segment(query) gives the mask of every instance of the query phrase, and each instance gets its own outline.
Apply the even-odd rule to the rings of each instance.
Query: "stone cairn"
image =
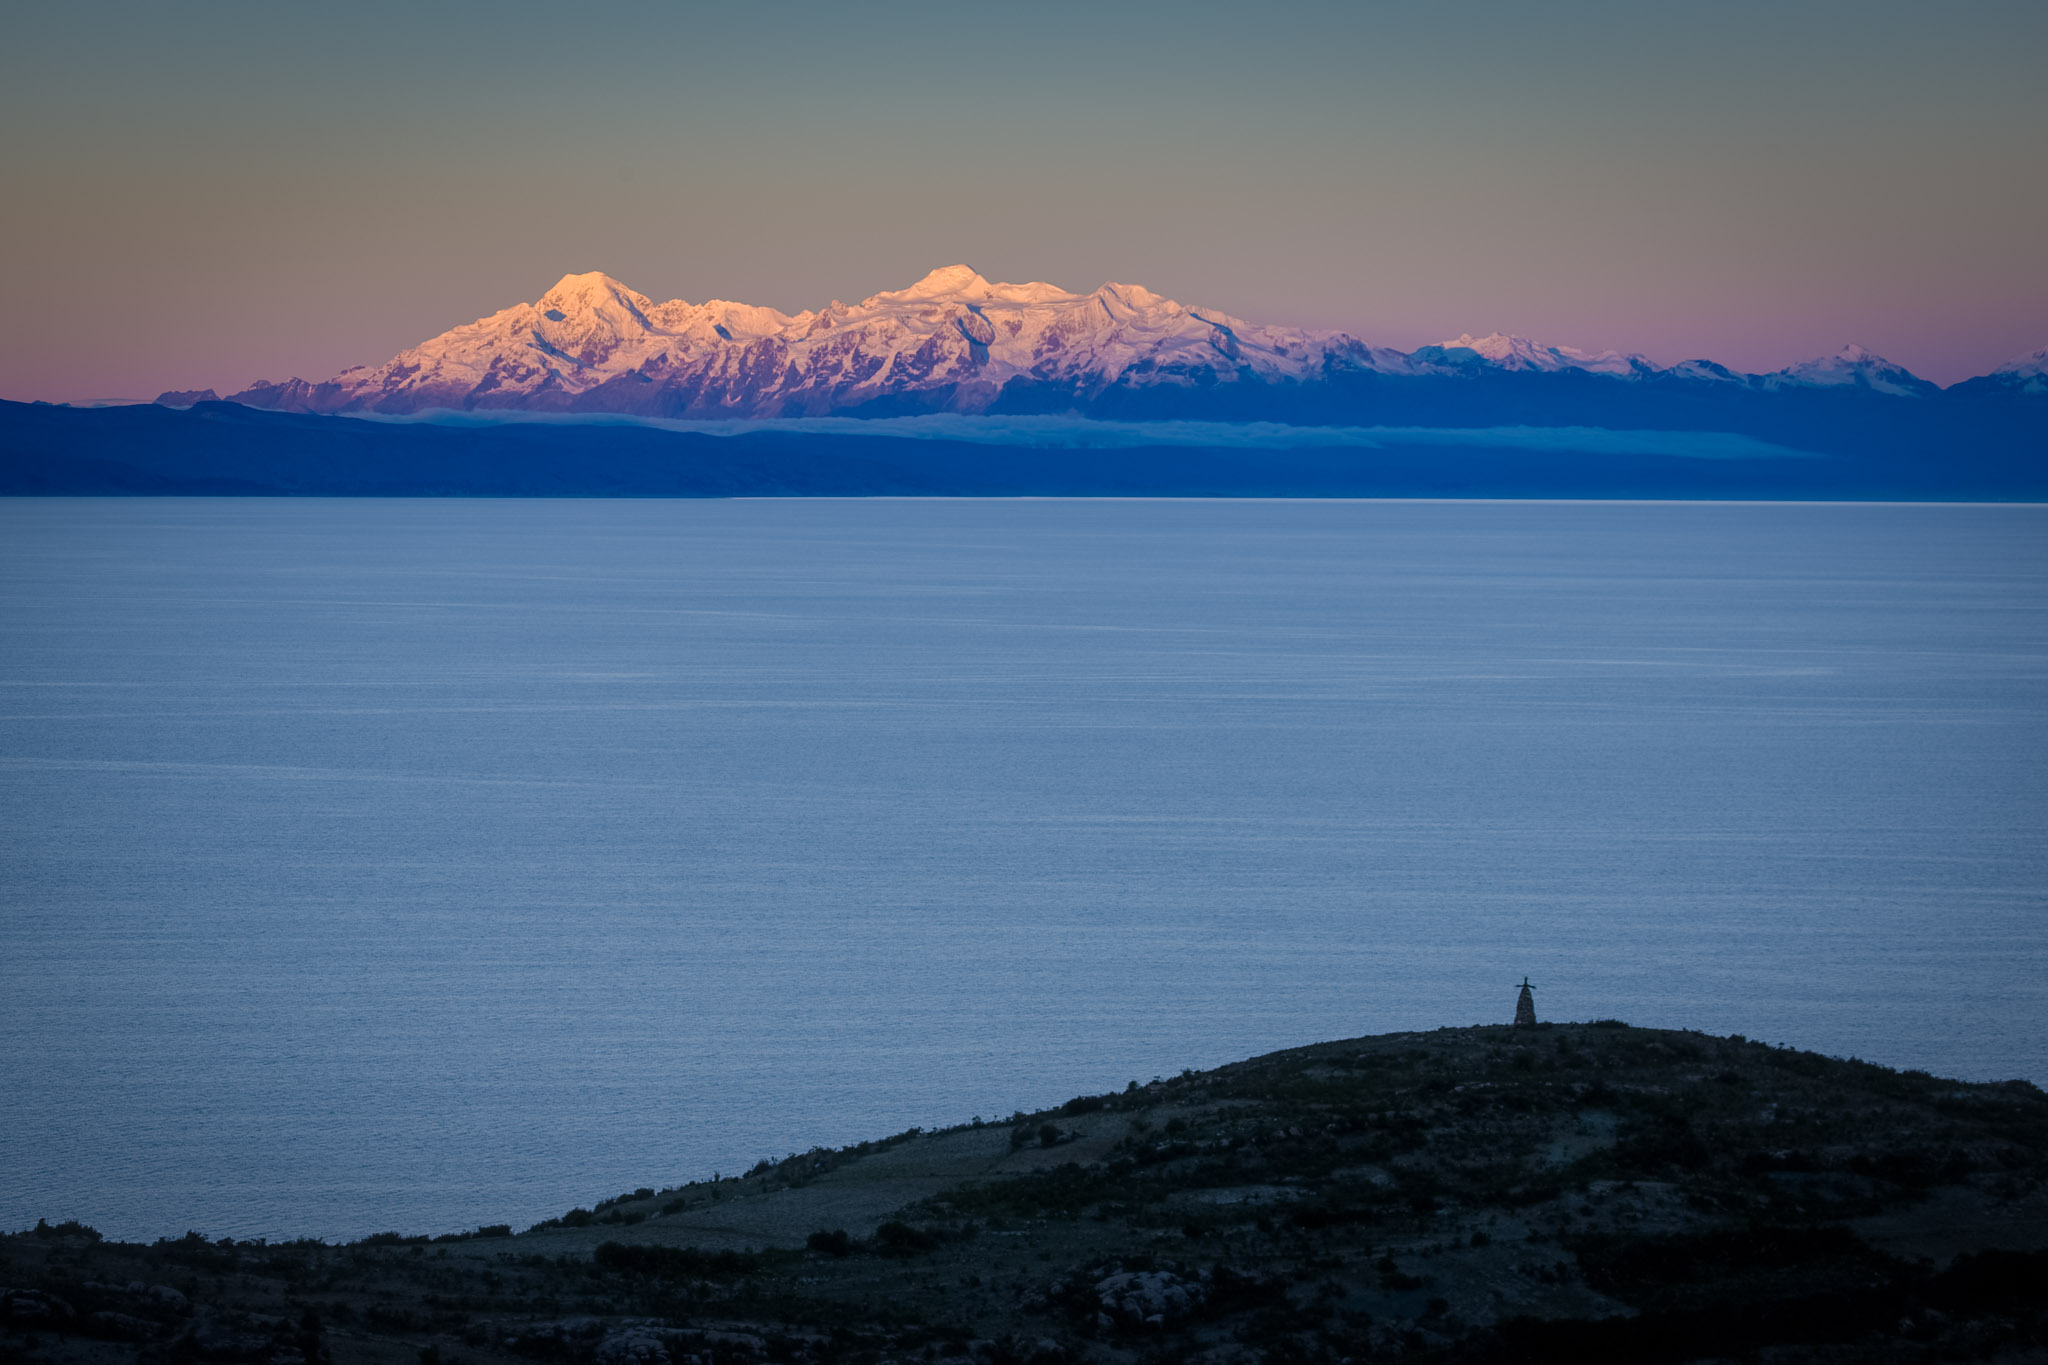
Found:
[[[1533,1027],[1537,1023],[1532,994],[1533,988],[1525,977],[1521,984],[1515,1010],[1514,1025],[1520,1027]]]

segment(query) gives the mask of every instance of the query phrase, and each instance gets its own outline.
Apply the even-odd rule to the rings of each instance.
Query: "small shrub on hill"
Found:
[[[727,1251],[710,1252],[693,1247],[680,1248],[605,1242],[592,1253],[595,1263],[607,1270],[673,1279],[744,1276],[758,1272],[766,1262],[762,1254]]]
[[[876,1233],[877,1251],[883,1256],[906,1257],[937,1248],[940,1239],[928,1231],[894,1220],[881,1224]]]
[[[809,1250],[839,1258],[849,1255],[853,1248],[852,1240],[844,1229],[820,1230],[809,1235],[806,1244]]]
[[[37,1237],[47,1239],[66,1237],[82,1237],[88,1241],[96,1243],[102,1240],[102,1234],[95,1229],[74,1219],[68,1219],[53,1226],[40,1217],[31,1232]]]

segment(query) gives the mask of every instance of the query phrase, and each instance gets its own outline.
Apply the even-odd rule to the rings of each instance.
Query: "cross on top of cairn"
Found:
[[[1532,1027],[1537,1023],[1532,994],[1533,989],[1526,976],[1521,984],[1515,1010],[1514,1025]]]

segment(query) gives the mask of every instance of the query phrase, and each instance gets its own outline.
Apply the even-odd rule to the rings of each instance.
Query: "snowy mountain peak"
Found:
[[[1746,382],[1745,377],[1716,362],[1700,358],[1681,361],[1667,369],[1666,374],[1696,382],[1720,384],[1742,384]]]
[[[1763,377],[1763,386],[1767,388],[1800,387],[1857,387],[1902,396],[1936,392],[1937,387],[1864,347],[1850,342],[1832,355],[1816,358]]]
[[[1079,297],[1064,289],[1041,281],[1019,284],[989,281],[964,263],[932,271],[907,289],[880,293],[862,301],[861,309],[950,302],[979,307],[986,304],[1025,305],[1071,301]],[[845,307],[835,301],[829,312]]]
[[[1830,355],[1815,358],[1788,368],[1785,373],[1844,373],[1856,370],[1878,368],[1894,368],[1888,360],[1858,344],[1849,343]]]
[[[1457,365],[1485,364],[1507,370],[1549,372],[1580,370],[1617,376],[1651,372],[1655,368],[1642,358],[1611,351],[1589,352],[1570,347],[1546,346],[1521,336],[1494,332],[1480,338],[1464,332],[1458,338],[1419,349],[1415,356],[1437,363]]]
[[[2048,396],[2048,346],[2044,346],[2014,357],[1986,378],[1993,384],[2028,394]]]
[[[1154,293],[1141,285],[1107,282],[1094,291],[1095,296],[1113,299],[1124,306],[1136,310],[1143,310],[1163,306],[1178,309],[1178,304]]]
[[[1507,362],[1512,359],[1530,361],[1549,358],[1546,348],[1541,348],[1527,338],[1494,332],[1478,339],[1465,332],[1456,339],[1438,343],[1445,351],[1458,350],[1469,351],[1481,358],[1497,363]]]
[[[991,283],[966,264],[955,264],[932,271],[907,289],[877,295],[866,302],[938,300],[980,301],[992,292]]]
[[[632,292],[619,281],[602,271],[568,272],[547,292],[552,295],[574,296],[596,290]]]
[[[1994,375],[2026,378],[2033,377],[2048,377],[2048,345],[2017,355],[1994,371]]]
[[[593,272],[566,275],[542,296],[537,306],[560,308],[575,307],[595,310],[610,304],[627,304],[642,312],[652,307],[652,301],[602,272]]]

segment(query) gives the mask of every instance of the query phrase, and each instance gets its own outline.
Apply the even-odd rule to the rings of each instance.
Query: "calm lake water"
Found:
[[[77,1216],[115,1235],[343,1236],[529,1222],[640,1184],[667,1185],[804,1148],[983,1117],[1318,1039],[1507,1019],[1524,972],[1544,1014],[1731,1032],[1974,1079],[2048,1074],[2048,508],[2024,507],[1136,502],[103,501],[0,501],[0,1227]]]

